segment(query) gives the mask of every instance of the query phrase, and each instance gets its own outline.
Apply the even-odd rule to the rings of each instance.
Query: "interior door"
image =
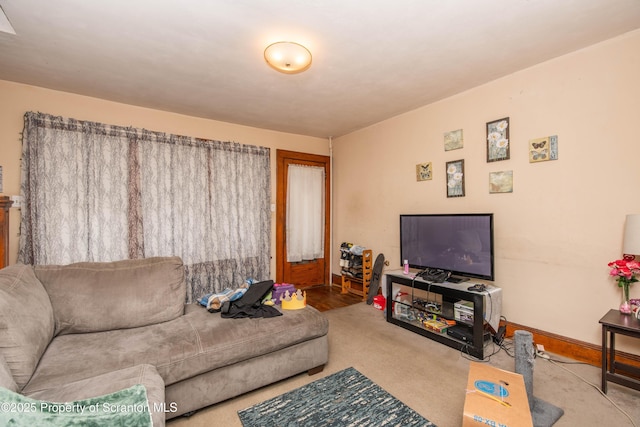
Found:
[[[302,288],[320,284],[330,284],[329,278],[330,218],[330,157],[283,150],[277,150],[277,183],[276,206],[276,282],[281,283],[290,283]],[[325,199],[324,204],[325,208],[324,233],[324,257],[311,260],[291,263],[287,261],[286,233],[287,189],[288,168],[291,164],[313,166],[325,168]]]

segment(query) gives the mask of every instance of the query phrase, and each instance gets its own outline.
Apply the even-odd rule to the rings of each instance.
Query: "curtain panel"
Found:
[[[134,128],[109,125],[29,112],[24,115],[21,192],[24,198],[18,262],[29,264],[64,264],[83,261],[108,261],[159,256],[179,256],[184,260],[187,284],[186,302],[190,303],[208,292],[218,292],[227,287],[235,288],[250,278],[261,280],[269,278],[271,221],[270,202],[270,148],[193,138]]]
[[[287,262],[297,262],[324,258],[325,190],[325,177],[324,168],[320,167],[292,164],[288,166],[287,181],[287,218],[286,222],[287,254]]]

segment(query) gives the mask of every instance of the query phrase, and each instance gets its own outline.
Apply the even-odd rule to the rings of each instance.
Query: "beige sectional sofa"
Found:
[[[161,426],[169,419],[221,401],[305,371],[315,372],[322,369],[328,358],[328,320],[312,307],[284,312],[283,317],[226,319],[195,304],[185,305],[184,267],[179,257],[163,257],[105,263],[80,263],[63,266],[36,266],[14,265],[0,271],[0,386],[32,398],[55,402],[66,402],[98,396],[139,384],[146,386],[154,426]]]

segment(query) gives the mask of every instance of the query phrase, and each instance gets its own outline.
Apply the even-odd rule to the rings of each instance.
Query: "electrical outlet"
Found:
[[[16,195],[12,195],[14,196],[10,196],[10,199],[13,203],[11,207],[16,208],[21,208],[23,198],[21,197],[23,196]]]
[[[536,344],[537,352],[542,353],[545,351],[544,345],[540,344]]]

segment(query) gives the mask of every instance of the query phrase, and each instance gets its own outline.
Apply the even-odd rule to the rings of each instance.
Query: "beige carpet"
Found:
[[[455,350],[386,322],[381,311],[363,303],[354,305],[325,312],[330,321],[329,343],[330,347],[329,362],[322,373],[311,377],[303,374],[202,410],[188,418],[182,417],[168,422],[169,427],[241,426],[236,411],[276,396],[327,375],[352,366],[400,400],[440,427],[461,427],[469,363],[469,358]],[[539,357],[534,364],[534,396],[565,410],[565,415],[554,425],[560,427],[589,426],[632,426],[631,421],[593,387],[564,369],[568,369],[595,385],[600,385],[600,369],[592,366],[574,364],[558,366]],[[608,396],[640,426],[640,392],[609,383]],[[489,364],[502,369],[514,371],[514,360],[502,350],[490,359]]]

